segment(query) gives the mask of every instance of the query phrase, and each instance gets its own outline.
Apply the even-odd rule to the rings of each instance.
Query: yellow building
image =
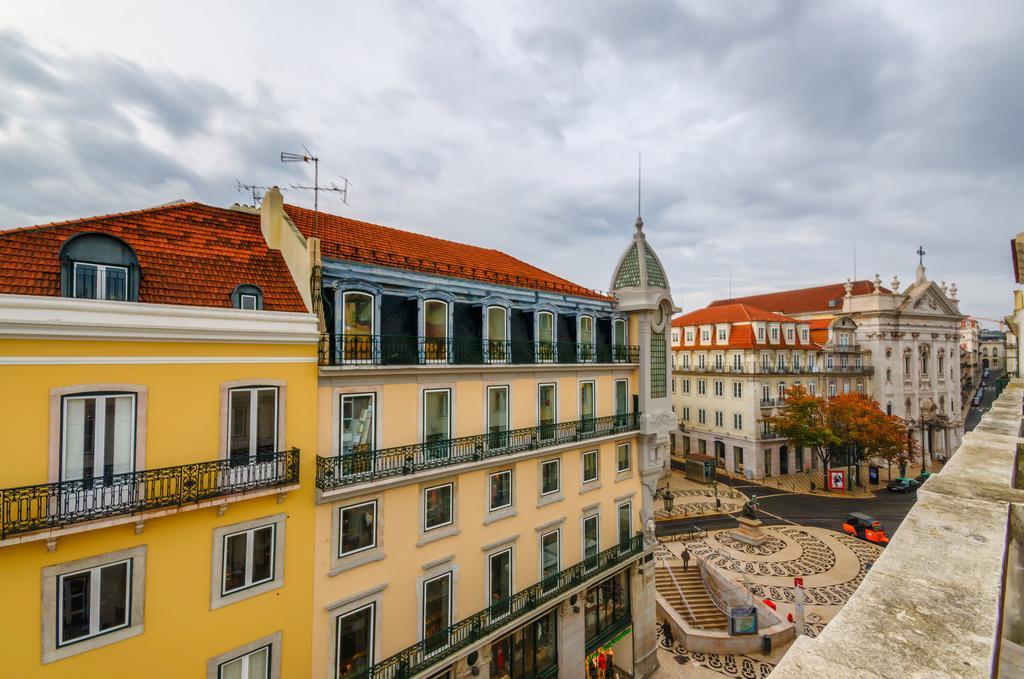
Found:
[[[10,454],[0,473],[0,599],[22,624],[10,625],[0,645],[11,676],[135,676],[267,679],[283,677],[580,677],[603,649],[622,676],[648,677],[656,670],[652,497],[668,463],[668,431],[675,426],[669,394],[669,321],[674,310],[664,270],[644,236],[641,222],[613,273],[610,296],[586,289],[502,253],[286,206],[273,188],[258,209],[181,205],[0,233],[0,366]]]
[[[0,233],[0,377],[6,453],[0,476],[0,596],[7,619],[0,642],[4,677],[306,677],[310,672],[311,607],[316,407],[316,322],[280,253],[266,247],[256,214],[192,204],[180,205]]]
[[[264,220],[321,236],[326,333],[321,344],[313,630],[313,677],[357,677],[581,677],[599,649],[612,648],[621,676],[648,677],[656,668],[651,543],[639,531],[651,512],[651,498],[668,458],[668,429],[674,426],[668,390],[667,330],[673,309],[665,274],[639,227],[613,278],[614,297],[595,293],[501,253],[324,214],[283,205],[274,189],[263,199]]]

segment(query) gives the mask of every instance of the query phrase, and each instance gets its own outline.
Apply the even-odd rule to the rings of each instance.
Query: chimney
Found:
[[[281,246],[281,233],[284,217],[282,193],[274,186],[267,190],[263,198],[261,208],[261,231],[270,249],[279,250]]]

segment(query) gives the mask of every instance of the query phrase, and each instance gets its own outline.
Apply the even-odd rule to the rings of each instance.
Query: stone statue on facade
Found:
[[[744,503],[742,510],[742,516],[752,519],[757,519],[757,510],[759,506],[759,503],[756,495],[752,495],[750,499]]]

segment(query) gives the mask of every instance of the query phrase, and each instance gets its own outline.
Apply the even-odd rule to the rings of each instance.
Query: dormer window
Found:
[[[132,249],[122,241],[109,235],[98,233],[86,233],[69,238],[60,249],[62,295],[75,298],[114,301],[138,301],[140,271],[138,261]]]
[[[718,341],[723,342],[727,341],[727,330],[724,328],[720,328],[718,331]]]
[[[786,331],[786,338],[787,342],[792,342],[794,339],[794,330],[791,328],[787,328]]]
[[[711,337],[710,329],[701,329],[701,343],[704,344],[710,343]]]
[[[244,284],[236,287],[232,294],[232,307],[243,310],[263,310],[263,295],[259,287],[252,285]]]
[[[779,327],[773,327],[770,329],[771,333],[771,339],[772,343],[778,343],[779,339]]]
[[[692,344],[694,341],[694,331],[691,329],[687,329],[685,332],[685,342],[688,344]]]
[[[765,330],[764,326],[757,326],[757,338],[758,342],[763,342],[765,338]]]

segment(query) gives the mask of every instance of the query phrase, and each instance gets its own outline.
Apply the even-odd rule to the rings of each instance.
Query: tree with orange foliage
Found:
[[[828,487],[827,476],[829,464],[835,445],[841,441],[832,431],[828,414],[828,402],[821,398],[810,394],[801,386],[795,386],[785,391],[786,404],[777,414],[765,418],[769,425],[778,435],[787,439],[795,445],[810,449],[821,463],[823,475],[823,489]]]

